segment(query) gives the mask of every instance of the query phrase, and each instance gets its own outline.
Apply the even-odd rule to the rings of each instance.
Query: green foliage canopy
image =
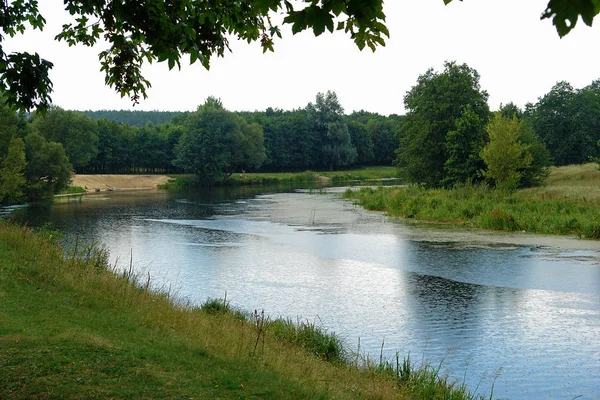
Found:
[[[144,62],[167,62],[169,69],[179,66],[182,56],[189,56],[190,64],[198,61],[208,70],[212,56],[224,56],[232,36],[250,42],[259,41],[264,51],[273,50],[275,37],[281,37],[280,27],[272,22],[271,16],[282,12],[284,16],[283,23],[291,25],[294,34],[311,28],[317,37],[325,31],[344,30],[360,48],[368,47],[374,50],[376,46],[385,44],[384,39],[389,33],[384,23],[385,17],[381,0],[333,0],[322,2],[306,0],[293,4],[289,0],[217,1],[180,0],[176,2],[161,0],[134,1],[84,0],[64,0],[65,8],[72,17],[72,21],[65,23],[62,30],[56,37],[72,46],[78,44],[92,46],[103,38],[110,47],[100,53],[101,70],[105,72],[105,82],[123,96],[128,95],[134,103],[147,96],[146,90],[151,84],[140,72]],[[0,36],[0,83],[7,91],[9,104],[24,109],[47,108],[51,101],[50,94],[52,87],[48,74],[52,64],[35,54],[20,52],[5,54],[2,50]],[[35,29],[43,29],[46,21],[39,11],[37,0],[19,0],[6,3],[0,9],[0,29],[10,36],[24,32],[29,24]]]
[[[257,124],[249,124],[241,117],[218,106],[209,98],[205,104],[199,107],[197,112],[188,117],[186,123],[186,129],[181,136],[176,149],[176,158],[173,163],[187,172],[196,174],[201,181],[212,184],[219,180],[226,180],[237,168],[252,167],[259,167],[265,159],[264,139],[262,128]]]
[[[13,137],[10,142],[7,153],[3,160],[0,157],[0,203],[11,204],[18,202],[23,197],[23,190],[25,183],[25,177],[24,173],[26,165],[25,152],[25,145],[21,138]]]
[[[600,155],[595,144],[600,138],[600,81],[596,81],[581,89],[574,89],[570,83],[563,81],[559,82],[534,105],[530,104],[527,108],[527,116],[533,128],[545,144],[550,152],[555,165],[566,165],[586,162]]]
[[[40,135],[36,133],[30,133],[25,139],[27,165],[25,174],[27,183],[25,189],[28,199],[33,200],[40,200],[67,188],[71,178],[71,173],[72,167],[63,147],[60,143],[50,142]]]
[[[547,167],[549,158],[547,151],[528,124],[514,115],[510,118],[504,117],[501,112],[497,112],[486,128],[489,140],[481,152],[481,156],[486,166],[484,174],[487,178],[493,181],[497,188],[512,190],[520,187],[540,184],[548,175]]]
[[[423,184],[428,187],[436,187],[446,183],[453,183],[466,178],[474,171],[480,149],[479,144],[484,136],[483,129],[489,117],[489,108],[487,104],[488,93],[481,89],[479,82],[480,77],[477,71],[464,64],[459,65],[454,62],[446,62],[444,71],[440,73],[430,69],[418,78],[417,83],[405,96],[404,103],[408,111],[403,120],[400,132],[401,141],[396,161],[402,175],[407,181]],[[452,175],[446,180],[449,171]]]
[[[76,171],[85,166],[94,158],[98,152],[98,137],[97,132],[98,126],[97,122],[86,116],[80,113],[72,111],[66,111],[58,107],[53,106],[45,115],[41,115],[37,114],[33,124],[35,129],[47,140],[60,143],[62,144],[69,159]]]
[[[312,130],[315,132],[318,145],[318,150],[320,150],[320,162],[321,166],[332,170],[337,167],[349,165],[353,163],[357,156],[356,148],[352,144],[348,127],[343,117],[343,109],[339,101],[335,92],[328,91],[326,94],[318,93],[314,104],[310,103],[307,107],[307,111]]]

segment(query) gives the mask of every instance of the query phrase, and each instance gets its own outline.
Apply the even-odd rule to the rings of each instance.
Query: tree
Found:
[[[390,35],[385,25],[382,0],[333,0],[325,2],[304,1],[295,6],[287,0],[231,1],[210,0],[206,1],[184,0],[179,1],[147,0],[142,2],[131,0],[116,1],[100,0],[65,0],[65,8],[73,18],[72,22],[67,22],[56,38],[72,45],[81,44],[93,47],[102,37],[111,47],[99,54],[106,83],[123,96],[129,95],[135,104],[141,96],[146,97],[146,89],[151,85],[140,72],[144,62],[166,61],[170,69],[179,65],[182,57],[187,54],[191,63],[198,61],[208,70],[212,55],[223,56],[229,48],[229,37],[234,36],[249,42],[259,41],[264,51],[273,50],[275,36],[281,37],[280,27],[271,23],[271,16],[282,11],[285,16],[283,23],[292,25],[293,34],[311,28],[317,37],[325,31],[345,30],[361,49],[367,46],[374,50],[377,45],[384,45],[384,37]],[[0,47],[0,84],[7,89],[9,104],[25,109],[49,107],[52,85],[48,75],[53,63],[25,52],[5,54]],[[35,29],[43,29],[46,21],[39,12],[37,0],[22,0],[2,5],[0,27],[9,36],[25,31],[28,23]]]
[[[551,154],[554,165],[566,165],[586,162],[600,154],[594,144],[600,139],[600,81],[596,81],[581,89],[575,89],[567,82],[562,81],[558,83],[534,105],[528,105],[527,110],[528,118],[534,130],[546,145]]]
[[[25,147],[22,139],[14,137],[10,142],[6,156],[2,161],[0,165],[0,204],[10,204],[18,202],[23,197],[23,188],[25,184],[25,178],[24,173],[26,165],[25,154]]]
[[[182,168],[187,172],[196,174],[201,181],[209,184],[213,184],[220,179],[224,181],[238,168],[247,167],[259,167],[265,159],[264,139],[262,129],[258,124],[249,124],[241,117],[222,108],[211,106],[210,99],[188,118],[186,128],[180,139],[176,149],[177,157],[174,162],[175,166]]]
[[[356,150],[352,145],[351,138],[346,124],[343,117],[343,109],[338,100],[335,92],[328,91],[326,94],[320,93],[317,94],[315,104],[309,103],[307,107],[307,111],[311,123],[311,127],[317,137],[317,150],[321,155],[319,162],[320,165],[331,170],[338,167],[352,164],[356,158],[357,154]]]
[[[376,114],[376,117],[369,119],[366,126],[371,135],[373,144],[374,162],[377,165],[392,165],[395,156],[395,152],[399,145],[396,135],[401,125],[395,118],[385,117]]]
[[[455,122],[455,129],[447,133],[445,146],[447,154],[447,158],[444,165],[444,177],[440,183],[446,187],[452,187],[458,183],[477,180],[480,178],[480,172],[483,168],[484,164],[480,154],[485,144],[485,128],[481,121],[481,118],[472,109],[471,105],[467,105],[462,116]]]
[[[493,181],[498,188],[511,190],[519,187],[521,178],[523,174],[522,171],[532,164],[532,157],[526,146],[521,143],[519,138],[522,127],[516,117],[508,118],[504,118],[499,112],[490,122],[486,128],[489,137],[489,141],[481,152],[481,157],[484,161],[487,168],[484,172],[485,176]]]
[[[417,83],[406,95],[404,99],[405,107],[408,111],[403,120],[400,132],[401,141],[396,160],[401,174],[407,181],[424,184],[429,187],[436,187],[442,184],[447,173],[446,164],[449,158],[447,144],[458,143],[457,133],[453,138],[447,139],[448,135],[457,130],[457,124],[468,110],[470,128],[468,128],[469,134],[474,135],[478,132],[482,132],[490,114],[487,102],[488,94],[481,89],[479,82],[480,77],[477,71],[464,64],[459,65],[454,62],[446,62],[444,72],[440,73],[430,69],[418,78]],[[453,170],[464,169],[455,162],[472,162],[469,154],[460,155],[454,153],[455,158],[451,162]],[[471,138],[468,143],[477,142],[477,138]],[[469,152],[478,152],[478,148],[471,148]],[[476,122],[480,123],[480,129],[472,124]],[[455,182],[454,178],[450,181]]]
[[[64,110],[59,107],[54,106],[44,115],[36,115],[33,122],[34,126],[45,139],[49,141],[61,143],[73,167],[77,172],[86,167],[98,152],[98,126],[96,121],[78,112]]]
[[[113,1],[105,0],[65,0],[64,4],[73,21],[63,24],[63,30],[55,37],[72,45],[94,46],[101,37],[111,46],[99,55],[106,83],[123,96],[129,95],[136,104],[151,84],[141,73],[143,62],[166,61],[170,69],[179,65],[182,57],[188,54],[191,63],[198,61],[208,70],[212,55],[223,56],[229,48],[228,37],[234,36],[249,42],[259,41],[264,51],[273,50],[275,37],[281,37],[280,27],[272,24],[270,16],[281,12],[284,16],[283,23],[291,25],[294,34],[311,28],[317,37],[325,31],[342,30],[350,36],[361,50],[366,46],[372,49],[385,45],[384,37],[389,37],[383,10],[383,0],[333,0],[323,1],[303,0],[293,4],[287,0],[228,1],[208,0],[204,1],[186,0],[175,1],[155,0],[138,1],[132,0]],[[37,53],[18,52],[7,54],[2,50],[0,37],[0,86],[6,90],[8,104],[24,110],[47,108],[51,101],[52,81],[48,78],[52,63],[39,57]],[[600,11],[600,0],[550,0],[541,18],[551,18],[560,36],[564,36],[574,28],[580,16],[587,25],[591,26],[593,19]],[[38,0],[21,0],[3,3],[0,12],[0,29],[10,37],[23,32],[29,27],[42,30],[46,22],[38,9]],[[443,0],[447,4],[453,0]]]
[[[33,200],[39,200],[50,196],[67,187],[71,179],[71,173],[72,167],[61,143],[49,142],[37,133],[31,133],[24,138],[27,164],[25,176],[27,181],[26,192],[28,199]]]
[[[367,126],[359,122],[353,121],[348,121],[348,128],[352,144],[356,148],[357,154],[356,162],[361,165],[366,165],[371,163],[374,159],[373,142],[370,131],[367,128]]]

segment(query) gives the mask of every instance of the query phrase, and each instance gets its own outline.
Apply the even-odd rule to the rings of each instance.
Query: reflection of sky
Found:
[[[405,356],[409,351],[413,360],[425,359],[437,364],[445,355],[444,370],[461,379],[466,369],[468,385],[475,388],[480,380],[483,392],[489,390],[495,372],[502,367],[502,373],[496,382],[495,395],[516,398],[572,398],[581,394],[586,398],[600,398],[600,267],[597,261],[599,254],[593,251],[568,251],[545,247],[416,240],[405,234],[412,228],[399,224],[387,223],[377,214],[362,213],[347,223],[348,209],[332,207],[336,201],[330,196],[311,196],[310,200],[328,202],[329,221],[294,225],[270,221],[265,215],[279,215],[299,209],[308,198],[307,194],[270,195],[267,201],[250,198],[242,202],[229,198],[220,201],[204,197],[176,198],[160,195],[145,200],[141,197],[61,205],[51,215],[63,229],[90,234],[109,246],[113,259],[118,256],[125,267],[132,252],[134,265],[139,271],[150,272],[157,286],[176,290],[179,296],[197,303],[209,297],[227,296],[235,304],[247,309],[264,309],[270,314],[321,321],[327,328],[342,333],[348,344],[355,349],[359,338],[362,350],[378,357],[381,344],[385,339],[385,354],[390,357],[398,350]],[[311,202],[302,212],[310,217]]]

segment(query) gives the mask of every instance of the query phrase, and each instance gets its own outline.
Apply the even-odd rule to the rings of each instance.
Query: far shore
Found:
[[[111,174],[73,174],[71,185],[83,188],[88,192],[110,191],[117,190],[150,189],[156,189],[158,185],[166,184],[172,177],[165,175],[150,175],[146,174],[142,175],[132,174],[123,175]]]

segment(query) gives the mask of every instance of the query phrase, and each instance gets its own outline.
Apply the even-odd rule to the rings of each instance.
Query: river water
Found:
[[[181,299],[199,303],[210,297],[227,297],[232,304],[247,310],[264,309],[267,314],[308,320],[340,335],[355,352],[360,339],[360,353],[379,359],[383,342],[383,356],[392,359],[397,352],[417,363],[442,364],[442,371],[480,393],[488,394],[494,384],[494,398],[529,399],[600,399],[600,243],[567,238],[489,232],[393,220],[379,213],[366,211],[336,196],[342,189],[277,191],[251,188],[239,188],[187,193],[145,192],[116,192],[63,198],[50,205],[29,207],[14,211],[14,218],[37,226],[49,221],[68,235],[99,241],[110,250],[111,260],[127,267],[131,259],[137,272],[151,275],[155,287],[173,292]]]

